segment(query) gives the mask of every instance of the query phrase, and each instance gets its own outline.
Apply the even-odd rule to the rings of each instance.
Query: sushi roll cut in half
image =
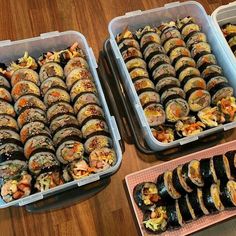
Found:
[[[65,76],[67,76],[71,73],[70,72],[77,68],[89,69],[89,66],[86,60],[82,57],[74,57],[69,60],[64,68],[64,72]]]
[[[143,210],[151,210],[155,207],[157,203],[160,199],[157,188],[156,184],[152,182],[144,182],[135,186],[134,190],[133,191],[133,197],[138,207]]]
[[[10,103],[5,101],[1,99],[0,100],[0,115],[5,115],[5,114],[10,116],[14,118],[16,115],[14,108]]]
[[[19,82],[22,81],[28,81],[32,82],[38,86],[40,85],[39,77],[37,73],[37,72],[33,71],[35,70],[29,69],[20,69],[16,70],[13,74],[11,78],[11,85],[14,86]]]
[[[47,79],[47,78],[57,76],[63,78],[63,70],[61,66],[57,63],[53,62],[49,62],[45,64],[40,68],[39,75],[39,76],[41,83]]]
[[[232,179],[230,168],[229,162],[226,156],[224,155],[218,155],[211,158],[213,159],[213,163],[217,178],[221,180],[228,180]]]
[[[6,202],[10,202],[30,195],[31,191],[31,185],[32,177],[25,171],[23,171],[13,179],[11,179],[4,181],[1,187],[1,193],[2,199]]]
[[[233,97],[226,97],[228,98],[224,98],[219,101],[218,100],[217,106],[219,109],[219,111],[223,113],[226,121],[235,121],[236,117],[236,105],[235,98]]]
[[[178,228],[182,226],[183,226],[184,223],[182,215],[180,211],[179,204],[177,200],[173,203],[174,204],[168,205],[166,206],[167,218],[168,226],[171,228]]]
[[[11,88],[11,86],[9,82],[8,79],[7,79],[2,75],[0,73],[0,86],[6,88],[9,92]]]
[[[220,199],[224,206],[227,207],[235,207],[236,205],[236,182],[232,180],[229,181],[225,183],[224,182],[220,183]]]
[[[149,79],[143,78],[145,79],[140,79],[135,81],[134,84],[135,89],[138,95],[140,95],[142,92],[151,89],[149,90],[154,90],[155,88],[155,87],[152,81]]]
[[[116,155],[114,150],[110,148],[104,147],[103,148],[97,149],[96,149],[89,154],[89,161],[90,167],[94,169],[94,172],[99,172],[104,171],[109,168],[115,165],[116,161]]]
[[[228,151],[228,152],[224,154],[227,158],[229,163],[230,167],[231,174],[234,179],[236,179],[236,154],[235,156],[236,152],[234,151]]]
[[[160,142],[165,143],[169,143],[175,140],[175,137],[173,128],[167,126],[161,125],[153,128],[151,128],[152,135],[153,133],[154,138]]]
[[[166,207],[162,206],[158,206],[160,207],[157,207],[151,211],[149,211],[145,212],[143,219],[143,224],[146,230],[152,233],[161,233],[166,231],[168,226],[167,219]]]
[[[18,131],[19,129],[18,125],[16,121],[12,116],[8,115],[0,115],[0,129],[7,128],[11,129],[15,131]]]
[[[184,221],[186,222],[192,220],[196,219],[196,215],[195,214],[192,206],[190,202],[189,203],[188,195],[186,195],[177,200],[179,205],[179,209]]]
[[[196,118],[192,116],[188,117],[183,118],[176,123],[175,126],[177,133],[180,137],[185,137],[198,134],[204,130],[205,126],[202,122],[198,121],[196,121]]]
[[[1,99],[7,102],[11,103],[12,101],[12,97],[9,91],[4,87],[0,87],[0,99]]]
[[[214,183],[217,183],[218,180],[217,177],[214,165],[213,160],[212,158],[208,158],[206,159],[201,159],[200,162],[200,168],[201,174],[205,184],[205,186],[208,186]]]

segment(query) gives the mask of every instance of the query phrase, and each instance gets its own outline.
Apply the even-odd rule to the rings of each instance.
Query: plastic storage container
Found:
[[[216,29],[218,31],[220,42],[221,40],[224,45],[225,49],[225,51],[228,55],[232,63],[236,66],[236,58],[233,53],[228,44],[222,32],[220,27],[225,24],[227,23],[231,23],[236,24],[236,1],[225,5],[221,6],[215,10],[212,14],[213,21]]]
[[[15,205],[23,206],[37,201],[57,193],[76,187],[91,183],[96,181],[100,179],[113,174],[119,167],[121,163],[122,158],[122,154],[121,149],[119,144],[120,136],[116,123],[115,118],[111,116],[107,105],[101,85],[96,71],[97,65],[92,49],[89,47],[87,42],[84,36],[78,32],[74,31],[59,32],[55,31],[56,32],[51,32],[42,34],[38,37],[16,41],[11,42],[10,40],[2,41],[0,43],[0,61],[7,63],[18,58],[23,55],[24,51],[28,51],[30,55],[37,58],[43,52],[65,48],[77,41],[86,54],[88,63],[96,85],[98,92],[99,98],[103,107],[106,118],[110,131],[113,142],[113,147],[116,153],[117,161],[115,165],[108,169],[100,173],[94,174],[79,180],[75,180],[56,187],[49,190],[33,194],[27,197],[7,203],[5,203],[0,197],[0,208],[3,208]]]
[[[119,49],[115,40],[116,35],[124,30],[128,26],[131,31],[134,31],[146,25],[159,25],[163,22],[168,21],[175,20],[182,17],[191,16],[195,18],[197,23],[202,26],[202,31],[207,35],[209,43],[210,43],[219,65],[223,68],[225,75],[228,79],[230,84],[236,92],[236,74],[236,68],[231,61],[227,53],[225,53],[225,47],[218,38],[218,33],[214,27],[213,19],[209,16],[208,16],[202,5],[194,1],[189,1],[182,3],[176,2],[167,4],[163,7],[144,11],[139,10],[137,11],[127,13],[123,16],[114,18],[109,24],[108,30],[109,30],[111,46],[122,78],[128,93],[128,95],[139,122],[144,138],[151,149],[157,151],[163,150],[188,143],[216,132],[226,131],[227,130],[236,127],[236,122],[233,122],[213,128],[204,131],[197,135],[176,140],[170,143],[165,144],[158,141],[154,138],[152,134],[133,84]]]

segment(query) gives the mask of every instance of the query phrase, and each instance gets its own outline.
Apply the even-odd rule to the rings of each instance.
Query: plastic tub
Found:
[[[124,30],[127,25],[132,32],[146,25],[160,25],[162,22],[167,21],[175,20],[178,18],[189,16],[193,16],[196,20],[196,22],[202,26],[202,30],[207,36],[219,65],[223,68],[225,75],[228,79],[232,87],[236,90],[236,81],[234,78],[236,74],[236,67],[232,64],[230,59],[225,52],[225,48],[218,39],[218,33],[214,27],[212,18],[208,16],[202,5],[194,1],[189,1],[181,3],[177,2],[167,4],[163,7],[144,11],[139,10],[137,11],[127,13],[123,16],[114,18],[109,24],[108,30],[109,30],[111,46],[122,78],[127,89],[128,95],[140,125],[144,138],[151,149],[155,151],[159,151],[192,142],[206,136],[216,132],[221,132],[236,127],[236,122],[233,122],[204,131],[197,135],[176,140],[170,143],[165,144],[158,141],[154,138],[152,134],[133,84],[125,64],[115,40],[116,35]]]
[[[113,174],[119,167],[121,163],[122,158],[122,154],[121,149],[119,144],[120,136],[116,123],[115,118],[111,116],[107,105],[101,85],[96,71],[97,65],[92,49],[89,47],[87,42],[84,36],[78,32],[74,31],[68,31],[59,33],[58,31],[42,34],[38,37],[16,41],[11,42],[10,40],[2,41],[0,43],[0,61],[5,62],[9,62],[18,58],[23,55],[25,51],[28,51],[30,55],[37,58],[43,52],[65,48],[77,41],[79,45],[84,51],[87,57],[87,60],[97,88],[99,97],[103,108],[110,131],[113,142],[113,146],[117,156],[117,161],[115,165],[108,169],[100,173],[90,175],[90,176],[77,180],[72,181],[43,192],[36,193],[24,198],[7,203],[5,203],[0,197],[0,208],[4,208],[15,205],[23,206],[37,201],[52,195],[72,188],[78,186],[80,186],[94,182],[100,179]]]

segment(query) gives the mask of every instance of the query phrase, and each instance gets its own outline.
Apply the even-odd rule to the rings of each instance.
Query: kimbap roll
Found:
[[[229,163],[231,174],[234,179],[236,179],[236,155],[235,157],[236,152],[234,151],[229,151],[224,154],[227,158]]]
[[[8,115],[14,118],[16,115],[15,111],[12,105],[9,103],[1,99],[0,100],[0,115]]]
[[[176,87],[180,87],[180,83],[178,79],[174,77],[167,77],[160,79],[156,84],[156,88],[157,92],[160,92],[158,93],[163,94],[163,92],[169,88]]]
[[[186,80],[183,80],[182,83],[184,92],[186,93],[191,90],[195,88],[200,88],[204,90],[206,89],[206,83],[204,79],[200,77],[193,77]]]
[[[187,195],[183,196],[179,199],[177,200],[179,205],[179,209],[184,221],[186,222],[191,220],[196,219],[196,217],[192,206],[187,197]]]
[[[180,38],[171,38],[169,39],[165,42],[163,46],[164,46],[164,48],[168,55],[170,54],[171,50],[172,50],[177,47],[184,47],[186,46],[184,41]]]
[[[153,80],[156,81],[160,80],[162,78],[166,77],[170,77],[170,76],[174,77],[176,76],[176,72],[173,66],[169,64],[163,64],[159,66],[153,71],[152,76]]]
[[[189,50],[185,47],[177,47],[172,50],[171,51],[169,55],[170,59],[172,63],[172,65],[175,65],[176,63],[179,59],[179,58],[184,57],[191,57],[191,54]]]
[[[148,67],[150,70],[151,75],[152,73],[159,65],[164,64],[169,64],[171,63],[169,57],[165,54],[154,54],[150,59],[148,63]]]
[[[180,211],[178,201],[176,200],[173,204],[169,205],[166,206],[167,217],[168,221],[167,219],[168,224],[170,227],[171,228],[178,228],[182,226],[183,226],[184,222],[183,223],[183,218]]]
[[[189,78],[196,77],[200,77],[200,72],[197,68],[193,67],[188,67],[184,69],[179,73],[179,79],[182,84],[182,82],[184,83],[186,79],[188,81]]]
[[[140,67],[144,69],[148,68],[147,67],[146,63],[143,59],[139,58],[134,58],[126,62],[126,66],[129,72],[130,71],[134,68],[139,67]]]
[[[144,48],[143,49],[143,54],[146,61],[149,62],[152,57],[157,54],[166,54],[165,50],[164,49],[160,44],[153,42],[146,44]]]
[[[8,115],[0,115],[0,129],[7,128],[12,129],[16,131],[20,130],[19,129],[18,125],[16,121],[12,116]]]
[[[8,90],[12,89],[11,88],[11,86],[8,80],[2,75],[0,75],[0,86],[6,88]]]
[[[176,61],[175,68],[177,75],[181,74],[179,73],[182,72],[185,68],[190,67],[196,67],[196,62],[194,61],[195,60],[189,57],[182,57]]]
[[[201,75],[202,75],[202,76],[206,81],[207,82],[212,78],[218,76],[222,76],[223,73],[222,68],[217,65],[210,65],[206,67],[203,71]]]
[[[77,68],[89,69],[89,66],[86,60],[82,57],[75,57],[69,60],[64,68],[64,73],[66,77],[70,74],[71,71]]]
[[[206,54],[204,55],[198,59],[197,64],[197,68],[201,71],[203,71],[208,65],[212,65],[217,64],[217,62],[215,56],[212,54]]]
[[[5,143],[0,145],[0,162],[1,164],[8,163],[12,163],[12,165],[15,161],[18,166],[18,164],[26,161],[23,152],[23,148],[20,143],[19,140],[13,139],[7,139],[9,140]],[[1,169],[4,173],[5,174],[4,170],[2,169]]]
[[[189,38],[186,43],[187,47],[191,50],[193,45],[201,42],[207,42],[207,38],[205,34],[202,32],[196,32],[192,34]]]
[[[134,84],[135,89],[138,95],[141,93],[143,92],[141,91],[146,91],[146,89],[153,89],[153,91],[155,87],[152,81],[149,79],[143,78],[145,79],[140,79],[135,81]]]
[[[8,129],[4,128],[6,129],[0,129],[0,144],[3,144],[8,142],[8,140],[15,140],[19,142],[20,142],[20,137],[18,133],[12,130]]]
[[[201,62],[201,57],[207,54],[211,54],[212,50],[211,52],[211,47],[208,43],[204,42],[198,42],[200,43],[193,44],[191,50],[191,54],[194,59],[195,59],[198,63],[200,59]]]
[[[10,103],[12,102],[12,97],[10,93],[6,88],[2,87],[0,87],[0,99],[1,99]]]
[[[122,51],[121,52],[123,58],[126,63],[127,61],[132,59],[133,58],[142,58],[142,53],[137,48],[133,47],[123,47]]]
[[[227,83],[228,81],[225,77],[221,76],[218,76],[211,78],[207,84],[207,90],[209,91],[213,88],[218,84],[223,83]]]
[[[224,182],[220,183],[220,199],[222,203],[225,207],[235,207],[236,205],[236,182],[232,180],[229,181],[225,183]]]
[[[63,70],[61,66],[57,63],[53,62],[48,62],[41,66],[39,73],[39,76],[41,83],[47,79],[47,78],[57,76],[63,78]]]
[[[145,91],[141,93],[140,92],[139,98],[140,102],[142,106],[142,107],[146,106],[146,105],[154,102],[159,103],[160,101],[160,97],[158,93],[154,90],[149,90],[151,91]]]
[[[228,98],[224,98],[219,101],[218,100],[217,107],[218,107],[220,112],[222,112],[224,116],[226,121],[235,121],[236,117],[236,105],[235,98],[233,97],[226,97]]]
[[[217,178],[221,180],[228,180],[232,179],[230,168],[229,162],[226,156],[224,155],[218,155],[211,158],[213,159],[213,163]]]
[[[213,160],[212,158],[208,158],[206,159],[201,159],[200,162],[200,168],[201,174],[205,184],[205,186],[208,186],[214,183],[217,183],[218,180],[217,177],[214,165]]]
[[[135,81],[140,78],[149,78],[149,74],[148,74],[147,70],[139,67],[135,67],[137,68],[132,69],[129,73],[132,80],[133,81]]]

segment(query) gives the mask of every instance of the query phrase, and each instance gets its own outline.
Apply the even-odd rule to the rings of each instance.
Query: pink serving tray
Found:
[[[137,206],[133,198],[133,190],[135,186],[139,183],[147,181],[156,181],[157,176],[167,170],[172,170],[179,165],[190,161],[194,159],[199,159],[198,160],[210,157],[214,155],[224,154],[226,152],[232,150],[236,150],[236,140],[224,144],[188,155],[179,158],[171,161],[142,170],[128,175],[125,178],[126,183],[134,212],[142,235],[153,235],[146,231],[142,224],[143,217],[143,213]],[[212,225],[230,218],[236,215],[236,209],[234,210],[227,210],[220,213],[202,217],[197,220],[191,222],[186,224],[179,229],[173,230],[169,230],[159,235],[171,236],[176,235],[181,236],[190,234]]]

